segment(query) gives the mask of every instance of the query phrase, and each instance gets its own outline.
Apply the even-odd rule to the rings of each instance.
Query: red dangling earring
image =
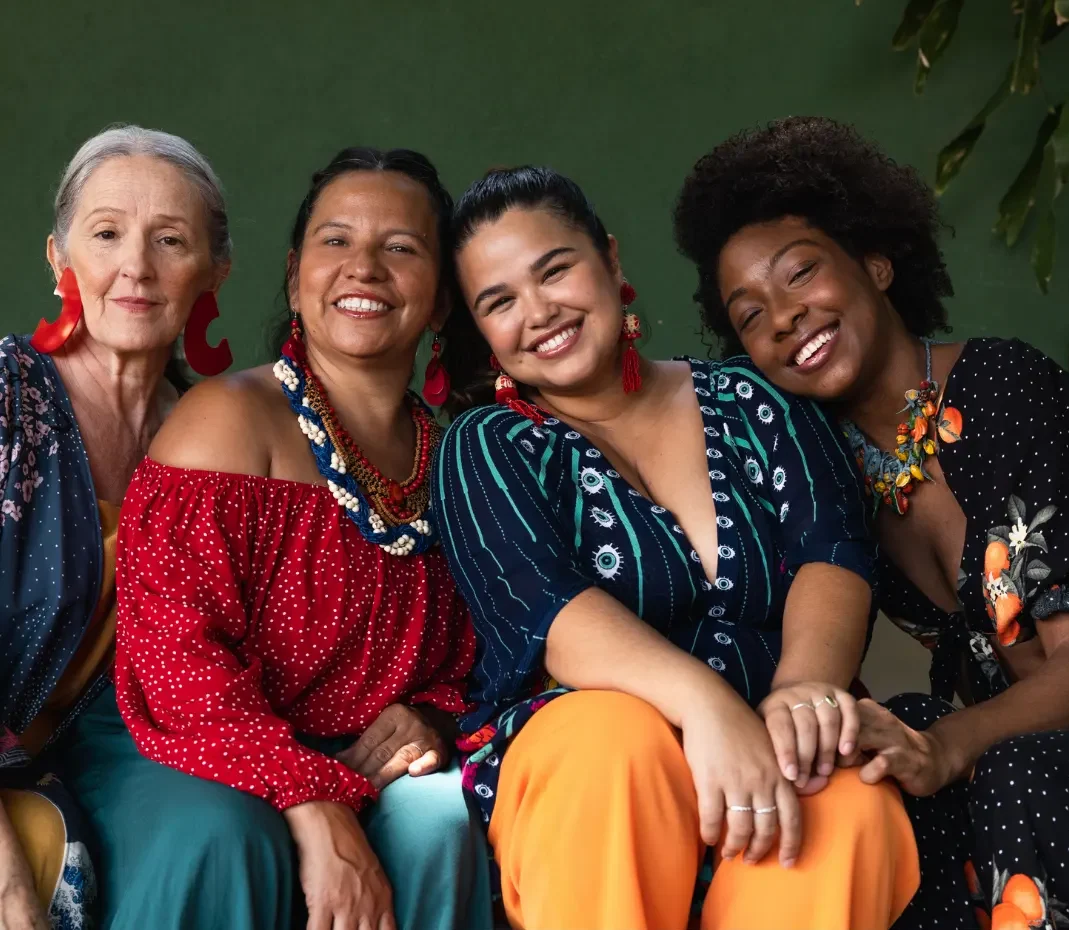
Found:
[[[491,369],[500,372],[495,383],[495,396],[496,402],[533,421],[537,426],[544,425],[545,419],[541,412],[533,405],[519,397],[515,382],[508,374],[504,372],[495,356],[491,353],[490,360]]]
[[[439,335],[435,332],[432,344],[432,355],[426,367],[422,395],[428,405],[437,407],[442,405],[448,397],[450,392],[450,380],[449,375],[440,359],[441,345]]]
[[[624,311],[621,339],[627,344],[623,354],[623,386],[626,393],[632,393],[641,389],[642,384],[639,355],[633,343],[642,336],[640,321],[636,314],[627,312],[627,308],[633,303],[637,295],[632,285],[625,280],[620,287],[621,304]]]
[[[76,277],[69,265],[62,274],[53,293],[62,299],[62,310],[55,322],[50,323],[43,317],[39,322],[30,341],[31,346],[40,353],[51,354],[58,350],[72,334],[83,314],[83,306]]]
[[[206,377],[214,376],[222,373],[232,364],[233,358],[227,339],[223,338],[217,346],[213,347],[207,342],[207,329],[211,321],[219,317],[219,311],[215,293],[207,290],[196,300],[184,331],[184,351],[187,362],[196,373]]]

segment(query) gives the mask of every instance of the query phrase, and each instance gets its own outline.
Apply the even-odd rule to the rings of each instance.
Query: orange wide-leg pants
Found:
[[[685,930],[697,876],[706,849],[700,838],[696,792],[677,732],[653,706],[621,692],[581,691],[559,697],[537,712],[514,739],[503,759],[489,838],[501,870],[503,898],[510,924],[519,930]],[[702,910],[701,930],[887,930],[906,906],[920,884],[918,856],[912,830],[897,789],[890,784],[864,785],[854,770],[837,770],[826,789],[803,800],[803,850],[793,869],[781,868],[774,851],[756,865],[737,860],[719,862]]]

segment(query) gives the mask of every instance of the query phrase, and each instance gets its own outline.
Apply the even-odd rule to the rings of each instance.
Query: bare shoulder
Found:
[[[272,459],[272,442],[285,400],[272,374],[270,366],[261,366],[229,375],[208,379],[196,385],[182,397],[164,422],[149,450],[150,457],[163,464],[183,468],[269,476]]]

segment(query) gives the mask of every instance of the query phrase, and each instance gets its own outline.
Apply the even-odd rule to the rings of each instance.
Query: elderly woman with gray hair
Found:
[[[130,816],[103,826],[82,794],[48,774],[59,760],[57,738],[106,687],[115,641],[115,545],[119,508],[134,471],[183,386],[175,349],[181,333],[186,361],[200,374],[218,374],[232,362],[226,341],[213,348],[206,342],[206,326],[219,314],[214,296],[230,270],[230,240],[221,186],[207,161],[185,139],[127,125],[107,130],[84,143],[60,181],[47,253],[63,308],[53,324],[42,320],[33,336],[0,338],[0,685],[0,930],[86,927],[92,922],[99,879],[105,926],[273,927],[272,912],[237,920],[256,883],[258,894],[271,879],[259,842],[222,810],[202,810],[199,849],[183,834],[180,855],[189,870],[216,856],[213,878],[227,893],[210,896],[214,910],[205,914],[166,860],[152,856],[172,843],[168,823],[150,820],[159,766],[144,759],[107,779],[109,789],[127,797]],[[89,813],[99,846],[80,821],[79,807]],[[171,913],[166,922],[153,919],[164,898]],[[62,761],[77,771],[78,759],[64,746]],[[90,857],[96,847],[103,851],[94,870]]]

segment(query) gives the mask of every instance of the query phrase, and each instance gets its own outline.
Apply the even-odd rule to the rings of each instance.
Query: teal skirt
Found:
[[[118,712],[113,687],[109,687],[78,717],[51,752],[49,761],[88,818],[93,836],[102,930],[186,930],[190,928],[226,928],[230,930],[298,930],[306,924],[294,845],[284,818],[261,798],[154,763],[139,754]],[[415,779],[405,776],[386,788],[360,819],[393,887],[398,930],[488,930],[492,925],[485,842],[480,827],[465,805],[457,766],[449,770]]]

